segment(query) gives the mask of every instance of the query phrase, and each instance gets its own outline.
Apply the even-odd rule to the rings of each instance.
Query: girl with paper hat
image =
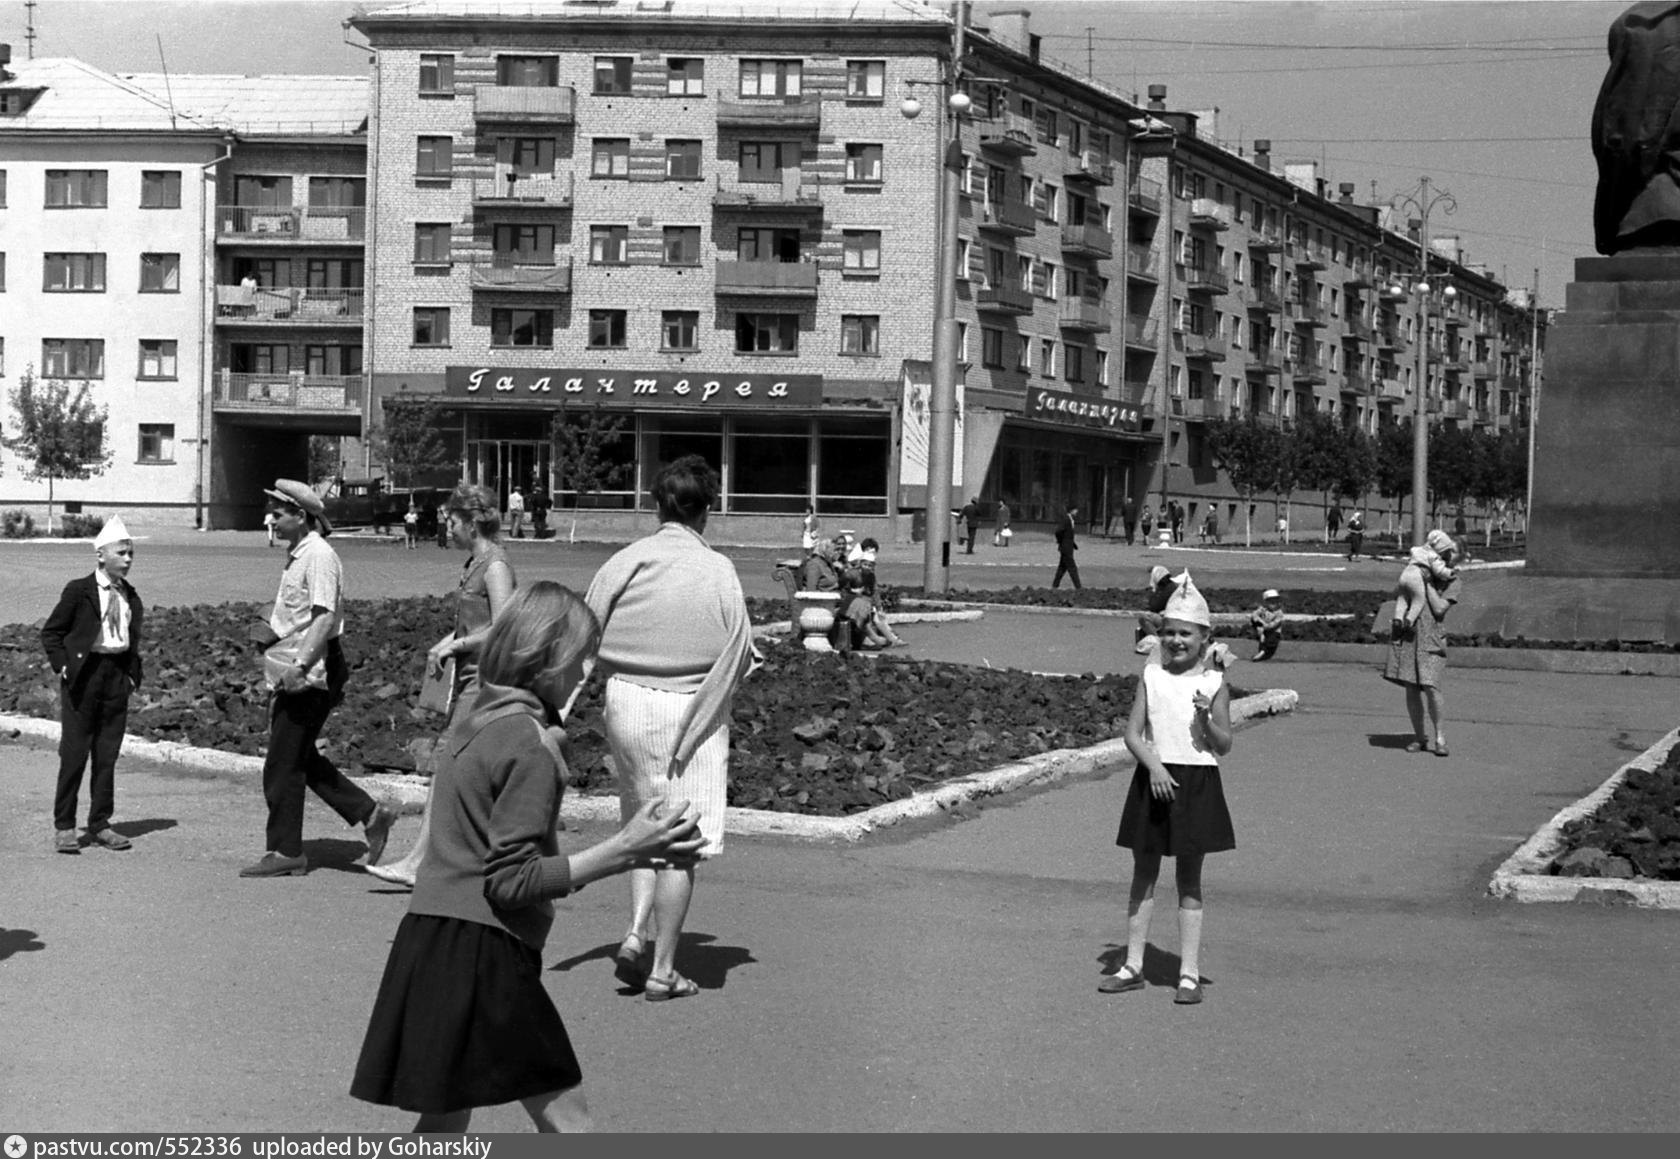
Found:
[[[1128,941],[1125,965],[1099,983],[1100,993],[1120,993],[1143,988],[1142,966],[1162,856],[1174,857],[1178,890],[1181,968],[1174,1002],[1188,1005],[1202,1002],[1199,956],[1203,918],[1201,871],[1204,855],[1235,848],[1234,834],[1221,783],[1218,759],[1232,748],[1228,690],[1221,672],[1207,662],[1211,618],[1206,601],[1185,572],[1165,606],[1160,633],[1160,658],[1147,664],[1137,689],[1125,735],[1126,745],[1138,762],[1125,803],[1116,844],[1133,850],[1134,870],[1128,905]]]

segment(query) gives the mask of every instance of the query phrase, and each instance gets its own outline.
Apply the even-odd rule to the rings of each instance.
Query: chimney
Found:
[[[8,43],[0,43],[0,76],[4,75],[11,61],[11,45]]]
[[[1148,97],[1147,110],[1152,111],[1165,111],[1167,90],[1166,86],[1162,84],[1150,84],[1147,89]]]
[[[1269,171],[1271,167],[1270,154],[1272,143],[1270,139],[1257,139],[1253,141],[1254,162],[1259,168]]]
[[[1339,195],[1339,204],[1352,206],[1354,203],[1354,194],[1357,186],[1353,183],[1342,183],[1338,185]]]
[[[1026,8],[1001,10],[990,13],[987,18],[989,36],[995,41],[1023,55],[1035,56],[1033,42],[1037,39],[1031,35],[1029,27],[1030,13]]]

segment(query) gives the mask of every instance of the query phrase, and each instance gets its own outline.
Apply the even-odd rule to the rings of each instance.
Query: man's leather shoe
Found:
[[[253,878],[295,875],[304,875],[309,867],[305,856],[288,857],[270,850],[258,861],[240,870],[239,876]]]
[[[375,809],[364,823],[364,831],[368,849],[366,865],[376,865],[383,855],[390,831],[398,816],[395,811],[384,805],[376,805]]]
[[[99,845],[112,850],[126,850],[131,848],[132,844],[130,840],[110,827],[106,827],[95,833],[89,835],[90,843]]]
[[[55,832],[55,848],[57,852],[67,854],[80,854],[80,842],[74,829],[60,829]]]

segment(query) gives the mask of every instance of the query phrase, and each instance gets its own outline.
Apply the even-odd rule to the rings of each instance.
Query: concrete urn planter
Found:
[[[793,598],[796,611],[794,622],[805,650],[824,653],[833,651],[829,636],[834,625],[839,599],[838,592],[800,591]]]

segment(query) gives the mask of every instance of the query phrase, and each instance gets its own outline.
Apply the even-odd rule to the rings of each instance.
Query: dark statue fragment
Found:
[[[1607,255],[1629,250],[1680,246],[1680,3],[1636,3],[1619,16],[1608,31],[1610,65],[1596,101],[1592,123],[1592,148],[1600,172],[1594,207],[1595,249]]]

